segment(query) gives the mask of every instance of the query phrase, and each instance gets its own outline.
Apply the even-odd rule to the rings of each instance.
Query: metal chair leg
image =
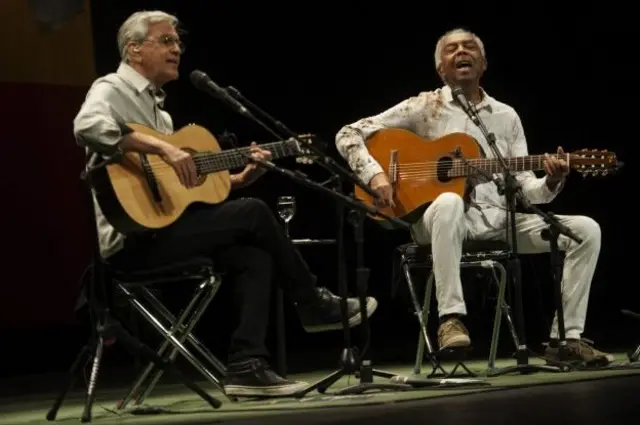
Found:
[[[132,293],[125,287],[121,283],[116,286],[126,296],[130,297],[130,301],[139,313],[143,315],[147,320],[164,338],[169,340],[173,346],[177,347],[179,351],[192,365],[198,371],[211,383],[218,388],[224,393],[223,385],[216,376],[215,376],[207,369],[200,362],[174,335],[159,322],[157,318],[153,316],[145,306],[136,299],[132,297]],[[227,397],[230,401],[234,401],[231,398]]]
[[[499,340],[499,336],[501,324],[501,318],[504,314],[514,345],[514,348],[517,350],[520,344],[514,322],[510,313],[510,306],[505,302],[506,282],[507,273],[504,266],[500,262],[495,262],[492,270],[494,274],[494,280],[498,286],[498,295],[496,303],[496,310],[494,322],[494,328],[492,340],[491,351],[489,359],[488,368],[489,373],[495,369],[495,363],[497,355],[497,347]],[[499,272],[499,278],[496,274],[496,268]]]
[[[517,350],[520,345],[518,335],[515,324],[511,316],[511,307],[505,302],[503,296],[502,305],[502,309],[505,320],[506,319],[509,330],[514,344],[514,348]],[[497,262],[500,273],[500,279],[501,285],[505,286],[505,291],[506,293],[507,272],[503,265]]]
[[[184,309],[180,317],[176,320],[169,319],[170,327],[169,332],[173,335],[182,343],[190,331],[182,332],[183,325],[195,307],[197,303],[210,288],[204,281],[196,287],[195,293],[191,298],[190,302]],[[142,373],[138,377],[130,390],[118,404],[118,409],[124,409],[135,397],[137,405],[143,401],[140,393],[143,385],[147,378],[156,368],[154,364],[150,362]],[[157,312],[162,310],[162,305],[147,288],[142,287],[140,288],[134,288],[141,292],[141,297]],[[165,338],[157,353],[161,357],[163,357],[165,350],[170,346],[170,342]]]
[[[404,264],[402,268],[404,272],[406,281],[409,289],[415,314],[419,322],[420,327],[419,342],[419,346],[416,361],[416,365],[414,368],[414,374],[419,374],[422,365],[422,361],[424,354],[424,348],[425,342],[427,347],[427,355],[432,365],[434,371],[439,368],[444,375],[445,371],[441,369],[440,365],[432,355],[433,349],[429,338],[425,319],[423,316],[423,308],[420,307],[410,273],[409,265]]]
[[[494,317],[494,322],[489,356],[488,365],[488,369],[490,370],[494,369],[497,355],[497,350],[499,339],[505,294],[506,278],[506,272],[503,266],[499,263],[495,262],[491,262],[491,269],[493,273],[495,281],[498,286],[498,291]],[[495,273],[496,268],[501,271],[499,280]]]
[[[191,333],[186,333],[186,340],[205,358],[209,360],[210,364],[220,376],[226,376],[226,366],[218,359]],[[154,296],[152,292],[145,288],[145,294],[147,299],[160,313],[165,319],[172,323],[176,321],[175,316]],[[218,290],[221,284],[221,278],[212,277],[209,281],[212,286],[211,293],[211,297],[214,297]],[[198,316],[198,320],[201,315],[204,311]]]
[[[434,350],[430,340],[428,337],[427,327],[430,310],[431,298],[435,276],[432,270],[425,286],[424,304],[420,310],[419,308],[416,312],[419,318],[421,328],[418,339],[418,345],[416,354],[416,358],[413,371],[415,375],[420,375],[424,357],[425,343],[427,347],[427,353],[432,363],[436,361],[433,357]],[[405,272],[405,278],[408,282],[412,282],[408,267],[404,268]]]
[[[200,286],[205,290],[202,301],[196,306],[192,316],[188,321],[186,326],[176,324],[177,332],[181,333],[178,339],[182,344],[190,336],[194,339],[192,331],[195,326],[199,321],[202,315],[206,310],[208,306],[215,296],[220,285],[219,280],[213,277]],[[147,387],[137,400],[138,404],[143,403],[146,398],[151,392],[163,374],[163,370],[158,370],[151,365],[149,372],[155,370],[155,373]],[[177,348],[173,347],[168,359],[169,361],[173,362],[177,356],[178,352]],[[162,350],[163,351],[170,345],[165,339]],[[195,348],[199,351],[199,346],[195,344]],[[206,360],[216,359],[211,357]],[[160,357],[163,354],[159,353]]]

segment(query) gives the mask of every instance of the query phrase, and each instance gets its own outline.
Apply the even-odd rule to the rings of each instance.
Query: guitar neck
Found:
[[[455,159],[450,173],[451,177],[464,177],[475,174],[480,170],[493,174],[502,173],[503,168],[500,160],[493,158],[483,158],[479,159],[468,159],[470,160]],[[544,165],[545,155],[531,155],[529,156],[515,157],[505,158],[505,161],[510,170],[514,172],[544,170]],[[569,154],[563,159],[568,160]],[[557,158],[559,155],[549,155]]]
[[[207,174],[227,170],[243,167],[249,162],[251,151],[251,147],[243,147],[219,152],[199,152],[193,155],[193,157],[199,172],[203,174]],[[276,159],[298,155],[300,151],[295,141],[280,141],[259,145],[261,149],[268,150],[272,155],[272,159]]]

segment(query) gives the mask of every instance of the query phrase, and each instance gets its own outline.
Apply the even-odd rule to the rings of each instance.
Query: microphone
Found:
[[[190,79],[193,85],[197,88],[208,93],[213,96],[227,103],[241,114],[247,116],[251,115],[249,111],[239,102],[228,94],[225,89],[219,86],[205,73],[199,70],[195,70],[190,73]]]
[[[471,117],[473,116],[473,110],[471,105],[467,99],[461,87],[456,87],[451,90],[453,98],[464,111]]]

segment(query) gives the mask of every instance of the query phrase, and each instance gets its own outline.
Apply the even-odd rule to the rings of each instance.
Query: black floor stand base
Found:
[[[431,373],[427,375],[427,378],[450,378],[455,376],[462,377],[477,377],[477,374],[471,371],[464,363],[467,359],[467,354],[472,350],[471,346],[466,348],[454,348],[442,349],[436,352],[430,354],[434,360]],[[441,364],[444,361],[454,361],[456,362],[453,368],[448,372],[445,371]],[[456,374],[459,369],[464,372]]]
[[[514,357],[516,358],[517,364],[513,366],[509,366],[502,368],[488,371],[487,376],[492,377],[504,375],[512,373],[528,374],[540,372],[550,372],[557,373],[566,371],[566,367],[547,365],[530,364],[528,361],[528,348],[521,348],[515,353]]]
[[[396,390],[407,390],[413,388],[409,385],[401,384],[396,384],[388,382],[379,383],[373,382],[373,377],[380,377],[389,379],[397,375],[392,373],[372,368],[370,361],[363,361],[361,365],[357,366],[357,348],[343,349],[340,360],[340,368],[322,379],[312,384],[303,390],[294,395],[297,398],[301,398],[310,392],[316,390],[323,395],[328,388],[343,377],[352,375],[361,381],[358,384],[344,388],[335,392],[334,395],[344,395],[361,394],[367,391]]]
[[[431,372],[425,375],[420,374],[421,366],[415,365],[412,376],[396,376],[390,380],[395,383],[405,383],[416,389],[451,389],[465,387],[492,386],[490,382],[480,379],[476,379],[477,374],[470,370],[464,363],[467,358],[467,353],[471,351],[472,347],[458,347],[454,348],[447,348],[436,351],[430,351],[425,354],[431,366]],[[449,373],[442,366],[442,361],[455,362],[454,366]],[[428,343],[428,347],[432,346]]]
[[[335,392],[335,395],[342,395],[361,394],[367,391],[383,391],[387,390],[394,391],[407,390],[412,388],[410,385],[387,382],[374,382],[372,378],[377,377],[389,379],[397,375],[392,373],[372,368],[371,362],[367,360],[362,362],[362,364],[357,375],[360,381],[359,383],[342,389]]]
[[[441,361],[435,360],[431,367],[432,367],[432,369],[430,373],[425,376],[428,378],[446,378],[451,377],[451,372],[447,372],[442,366],[440,362]]]
[[[155,352],[128,333],[118,321],[107,317],[104,326],[98,326],[96,334],[90,338],[86,345],[82,348],[68,373],[68,379],[46,416],[47,421],[54,421],[61,406],[67,394],[74,384],[81,371],[81,366],[87,363],[93,353],[93,363],[85,399],[85,404],[81,419],[83,423],[92,422],[92,409],[95,398],[95,390],[103,353],[105,348],[112,345],[117,341],[121,341],[128,351],[134,355],[138,354],[150,361],[154,362],[157,367],[169,371],[178,376],[183,383],[214,408],[219,408],[223,403],[219,400],[214,398],[208,394],[200,387],[181,373],[173,364],[164,362]]]

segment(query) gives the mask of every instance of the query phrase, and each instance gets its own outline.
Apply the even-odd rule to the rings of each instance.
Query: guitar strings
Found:
[[[465,160],[459,159],[455,159],[449,164],[455,164],[452,166],[470,166],[466,163],[469,163],[471,167],[480,167],[485,166],[489,163],[495,163],[500,166],[497,159],[489,158],[475,158]],[[530,156],[506,158],[506,162],[511,165],[517,165],[520,163],[525,164],[545,159],[545,155],[532,155]],[[425,162],[416,162],[400,163],[397,167],[404,169],[413,169],[431,165],[437,165],[441,163],[438,161],[429,161]],[[558,155],[550,155],[551,157],[560,158]],[[566,158],[563,155],[562,159],[570,159],[568,156]]]
[[[238,149],[217,152],[213,151],[197,152],[191,156],[197,166],[204,168],[210,167],[217,168],[217,166],[222,167],[222,172],[226,167],[233,168],[239,167],[246,165],[244,161],[244,155],[237,153],[240,151],[250,152],[250,147],[243,147]],[[297,144],[294,145],[286,141],[281,141],[260,145],[262,149],[271,151],[273,153],[277,154],[291,155],[297,152],[302,152]],[[156,175],[158,170],[162,176],[163,171],[173,170],[173,167],[162,160],[153,160],[153,156],[158,157],[154,154],[151,158],[147,155],[147,160]]]
[[[405,179],[427,179],[437,177],[443,173],[439,172],[436,166],[432,166],[430,167],[424,168],[413,171],[399,171],[399,177]],[[162,161],[150,161],[154,176],[164,176],[168,174],[176,174],[172,167]],[[467,169],[474,169],[470,167],[466,166],[454,166],[446,171],[449,177],[456,177],[451,175],[452,172],[460,172]],[[117,180],[129,178],[126,176],[119,177],[117,176],[113,178]],[[404,169],[400,166],[400,170]],[[464,175],[460,175],[461,178]]]
[[[490,158],[476,158],[467,160],[454,159],[451,163],[447,164],[436,161],[405,163],[390,167],[392,170],[396,169],[400,177],[408,178],[421,177],[433,177],[445,173],[449,175],[459,173],[466,174],[476,168],[483,169],[487,172],[492,172],[491,168],[496,168],[495,172],[501,172],[501,168],[496,159]],[[541,161],[545,159],[545,155],[534,155],[532,156],[507,158],[506,161],[510,167],[517,168],[513,171],[529,171],[527,170],[517,170],[518,166],[529,167],[537,164],[542,167]],[[559,155],[550,155],[553,157],[559,158]]]
[[[224,162],[230,160],[238,159],[238,155],[233,152],[220,151],[213,154],[220,155],[215,158],[207,157],[202,155],[209,155],[214,152],[198,152],[192,156],[197,165],[205,165]],[[425,166],[430,167],[434,167],[438,165],[439,161],[422,162],[402,163],[396,166],[397,169],[408,170],[414,170],[421,169]],[[470,159],[465,162],[461,160],[454,160],[454,167],[468,167],[467,162],[471,163],[471,167],[481,167],[485,164],[497,160],[493,159]],[[507,161],[516,163],[522,161],[523,163],[543,159],[545,155],[536,155],[534,156],[509,158]],[[154,169],[171,168],[173,167],[162,160],[157,161],[150,159],[149,162]],[[555,157],[558,158],[557,154]]]
[[[390,168],[397,170],[400,177],[410,178],[415,177],[431,177],[436,176],[444,172],[448,174],[452,173],[461,173],[465,174],[469,171],[475,168],[483,169],[487,172],[501,173],[501,167],[494,158],[473,158],[475,159],[463,160],[455,159],[449,164],[442,164],[436,161],[424,162],[403,163]],[[517,168],[513,171],[530,171],[528,170],[517,170],[520,165],[527,168],[537,164],[540,168],[542,165],[541,161],[545,159],[545,155],[533,155],[524,157],[515,157],[507,158],[506,161],[510,167]],[[565,159],[565,156],[554,154],[550,157],[561,158]],[[488,165],[495,165],[497,169],[494,171]],[[566,159],[568,163],[571,154],[566,154]]]
[[[441,162],[435,161],[403,163],[393,166],[401,178],[419,178],[424,179],[438,176],[443,173],[437,169]],[[201,152],[195,153],[192,157],[197,166],[203,167],[216,165],[229,166],[229,162],[235,162],[243,157],[238,158],[237,150],[250,150],[246,147],[232,151],[208,152]],[[481,168],[488,163],[497,161],[496,159],[488,158],[475,158],[464,161],[457,159],[446,169],[447,175],[453,171],[460,172],[475,168]],[[168,172],[174,172],[173,167],[162,160],[157,160],[149,159],[148,162],[153,171],[154,175],[164,175]],[[523,165],[544,159],[545,155],[531,155],[533,156],[507,158],[507,162],[516,167],[521,160]],[[263,148],[281,144],[284,148],[289,145],[282,145],[282,142],[275,142],[260,146]],[[217,156],[213,159],[207,155],[213,154]],[[558,159],[560,155],[549,155]],[[238,167],[246,164],[243,162],[238,165]],[[570,154],[566,154],[567,160]]]

